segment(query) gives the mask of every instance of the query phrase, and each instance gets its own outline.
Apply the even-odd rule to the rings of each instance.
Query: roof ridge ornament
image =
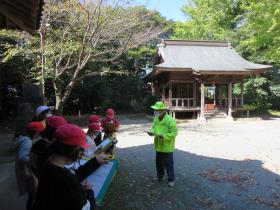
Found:
[[[164,42],[165,45],[184,46],[208,46],[225,47],[229,47],[229,41],[225,41],[207,40],[177,40],[165,39]]]

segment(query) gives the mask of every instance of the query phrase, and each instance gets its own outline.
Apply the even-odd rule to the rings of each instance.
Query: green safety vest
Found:
[[[176,122],[170,115],[166,114],[162,120],[160,122],[158,117],[154,117],[153,124],[151,131],[155,135],[154,140],[154,145],[155,151],[160,152],[174,152],[175,148],[175,140],[177,133],[177,129]],[[161,139],[160,140],[159,135],[163,135],[163,139]]]

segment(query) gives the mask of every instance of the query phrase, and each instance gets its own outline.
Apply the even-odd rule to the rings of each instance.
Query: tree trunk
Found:
[[[55,91],[56,103],[56,109],[58,113],[62,115],[63,114],[63,110],[64,106],[70,95],[76,83],[76,81],[75,80],[70,82],[67,87],[64,94],[62,94],[61,85],[59,79],[55,79],[53,83]]]
[[[58,78],[57,78],[53,80],[53,84],[55,92],[55,108],[57,111],[57,113],[62,115],[63,113],[63,108],[64,104],[61,96],[62,95],[61,92],[62,92],[59,80]]]
[[[63,101],[60,96],[56,93],[55,94],[56,100],[55,107],[56,109],[58,114],[62,115],[63,113],[64,102]]]

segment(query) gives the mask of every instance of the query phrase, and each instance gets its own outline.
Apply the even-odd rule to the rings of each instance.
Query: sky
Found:
[[[175,21],[185,21],[186,19],[180,8],[188,2],[188,0],[135,0],[135,3],[138,5],[146,5],[147,2],[147,8],[150,9],[159,11],[162,15],[168,19],[171,19]]]

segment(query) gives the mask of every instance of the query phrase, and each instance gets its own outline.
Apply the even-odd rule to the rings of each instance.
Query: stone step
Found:
[[[226,119],[226,116],[222,116],[218,117],[204,117],[208,120],[221,119]]]
[[[221,114],[219,113],[225,114],[225,112],[218,111],[216,112],[205,112],[203,113],[214,114]]]
[[[204,114],[207,121],[210,122],[221,121],[221,122],[226,120],[227,115],[226,114],[225,112],[220,110],[216,108],[214,109],[210,110],[212,109],[205,110]]]
[[[217,112],[219,113],[204,113],[205,117],[206,115],[211,116],[220,116],[218,115],[226,116],[226,114],[222,112]]]
[[[220,123],[225,122],[226,122],[226,118],[216,118],[212,119],[206,119],[206,122],[209,123],[217,123],[220,122],[218,123],[222,122]]]

